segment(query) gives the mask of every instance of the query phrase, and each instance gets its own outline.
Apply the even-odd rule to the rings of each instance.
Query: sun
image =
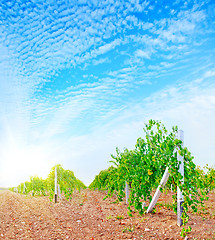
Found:
[[[30,176],[36,175],[43,178],[46,178],[49,171],[51,167],[51,162],[47,158],[47,154],[45,150],[42,146],[25,146],[9,145],[11,146],[3,150],[3,154],[0,173],[1,175],[0,180],[0,184],[4,184],[4,186],[18,186],[21,182],[28,181]]]

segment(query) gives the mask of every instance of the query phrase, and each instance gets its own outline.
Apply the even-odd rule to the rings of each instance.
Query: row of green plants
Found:
[[[208,164],[202,168],[199,167],[201,166],[197,166],[195,170],[199,172],[200,178],[196,180],[198,181],[201,181],[203,183],[203,187],[207,189],[209,190],[207,191],[211,191],[215,190],[215,166],[211,166],[211,168]]]
[[[208,189],[208,193],[210,191],[215,191],[215,166],[208,167],[210,166],[207,165],[202,168],[200,166],[196,166],[195,170],[198,172],[199,178],[195,180],[198,181],[202,183],[198,185],[204,189]],[[115,167],[111,166],[107,169],[103,170],[100,171],[98,175],[96,175],[93,181],[89,186],[89,189],[94,190],[107,191],[108,189],[109,182],[115,177],[115,171],[117,170]],[[167,190],[172,190],[176,185],[173,181],[171,176],[165,186],[166,191]],[[148,174],[153,174],[150,170]]]
[[[117,195],[119,202],[123,200],[125,196],[125,181],[130,185],[129,203],[128,207],[130,216],[134,210],[142,214],[147,210],[142,207],[142,199],[152,201],[152,193],[158,186],[166,168],[168,166],[170,175],[167,185],[168,187],[172,186],[173,195],[173,208],[176,213],[177,211],[177,186],[183,191],[184,201],[183,206],[184,210],[182,216],[183,225],[185,225],[189,218],[187,213],[189,208],[192,208],[196,212],[199,205],[204,206],[204,200],[207,199],[207,195],[210,190],[214,189],[214,177],[215,179],[214,169],[207,166],[202,170],[195,165],[193,161],[193,157],[187,148],[183,146],[182,141],[177,138],[178,128],[174,126],[169,132],[166,128],[160,121],[149,120],[143,129],[145,134],[145,138],[138,138],[134,149],[132,150],[125,149],[121,152],[117,147],[116,151],[116,155],[112,155],[112,166],[106,170],[101,171],[95,178],[88,188],[92,189],[107,190],[108,192],[107,197],[111,197],[114,193]],[[177,153],[184,157],[184,180],[182,180],[182,176],[179,172],[179,167],[180,163],[177,159]],[[182,232],[186,232],[185,227]]]
[[[18,193],[27,194],[32,193],[32,195],[37,196],[46,196],[48,195],[51,201],[53,200],[55,187],[55,168],[57,168],[57,183],[59,186],[62,195],[63,193],[64,195],[67,200],[71,198],[74,191],[75,190],[85,189],[86,187],[83,182],[76,178],[74,174],[71,170],[66,170],[59,164],[53,167],[52,167],[50,172],[47,178],[45,179],[39,178],[38,176],[34,176],[30,177],[30,181],[25,181],[27,182],[22,183],[16,187],[10,189],[10,190],[20,192]]]

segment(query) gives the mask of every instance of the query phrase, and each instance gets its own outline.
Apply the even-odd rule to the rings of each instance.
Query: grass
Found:
[[[149,217],[143,217],[139,218],[140,223],[141,223],[149,219]]]
[[[168,210],[172,210],[173,208],[173,203],[159,202],[158,201],[156,205],[160,207],[167,208]]]
[[[136,229],[135,228],[134,226],[129,226],[131,227],[125,227],[122,231],[123,233],[128,232],[132,232]]]

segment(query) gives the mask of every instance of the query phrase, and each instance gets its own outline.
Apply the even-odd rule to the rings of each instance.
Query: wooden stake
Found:
[[[161,193],[160,188],[165,186],[166,183],[169,177],[168,167],[167,167],[162,178],[160,182],[160,184],[157,189],[153,197],[152,201],[151,201],[149,206],[147,210],[147,213],[153,212],[152,211],[157,201],[158,200]]]
[[[25,191],[26,187],[24,182],[23,189],[23,194],[25,194]]]
[[[177,222],[178,226],[181,226],[183,222],[182,221],[181,217],[183,212],[183,207],[182,205],[184,201],[184,198],[182,192],[178,186],[177,187]],[[178,151],[177,153],[177,159],[179,163],[180,161],[179,170],[179,174],[180,172],[183,178],[182,179],[182,183],[184,183],[184,163],[183,156],[180,155]],[[178,139],[182,141],[183,143],[184,138],[184,134],[182,130],[179,130],[178,133]]]
[[[58,195],[60,199],[61,200],[62,200],[60,188],[59,184],[57,184],[58,190]]]
[[[128,204],[129,194],[129,186],[127,182],[125,182],[125,188],[126,200],[126,204]]]
[[[55,203],[57,203],[57,165],[55,168]]]

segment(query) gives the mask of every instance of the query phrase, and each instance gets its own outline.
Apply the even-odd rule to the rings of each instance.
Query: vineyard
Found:
[[[74,173],[70,170],[64,170],[62,166],[60,165],[55,165],[51,170],[49,174],[47,179],[43,180],[43,179],[36,176],[30,177],[30,181],[25,181],[27,182],[22,183],[16,187],[9,189],[12,191],[24,194],[28,194],[31,193],[33,197],[34,196],[49,196],[49,197],[52,202],[55,192],[55,168],[58,176],[57,183],[57,187],[58,193],[59,195],[64,194],[64,196],[67,200],[72,197],[73,191],[77,190],[80,191],[80,189],[85,189],[86,187],[83,182],[82,182],[74,176]]]
[[[183,146],[183,140],[178,137],[179,130],[174,126],[169,133],[161,122],[151,120],[144,126],[145,138],[138,138],[134,150],[125,149],[121,152],[117,147],[116,155],[112,155],[112,166],[98,174],[88,188],[78,179],[74,175],[72,171],[63,169],[61,165],[54,166],[45,180],[36,176],[30,177],[30,181],[22,183],[19,186],[9,189],[16,193],[1,192],[1,219],[5,219],[1,225],[2,239],[6,239],[7,233],[10,239],[139,239],[182,239],[186,237],[197,239],[215,239],[215,180],[215,169],[207,165],[202,169],[194,164],[193,157],[187,148]],[[15,211],[7,204],[6,197],[15,210],[19,205],[28,206],[19,216],[14,217]],[[23,231],[8,232],[6,230],[19,225],[21,221],[29,224]],[[153,196],[160,190],[161,196],[149,214],[149,205],[153,200]],[[169,173],[165,184],[161,182],[164,173]],[[4,216],[4,208],[10,209],[10,217]],[[179,219],[182,223],[177,225],[177,214],[181,211]],[[36,223],[37,228],[31,225]],[[30,218],[33,213],[34,219]],[[37,220],[42,218],[43,221]]]

